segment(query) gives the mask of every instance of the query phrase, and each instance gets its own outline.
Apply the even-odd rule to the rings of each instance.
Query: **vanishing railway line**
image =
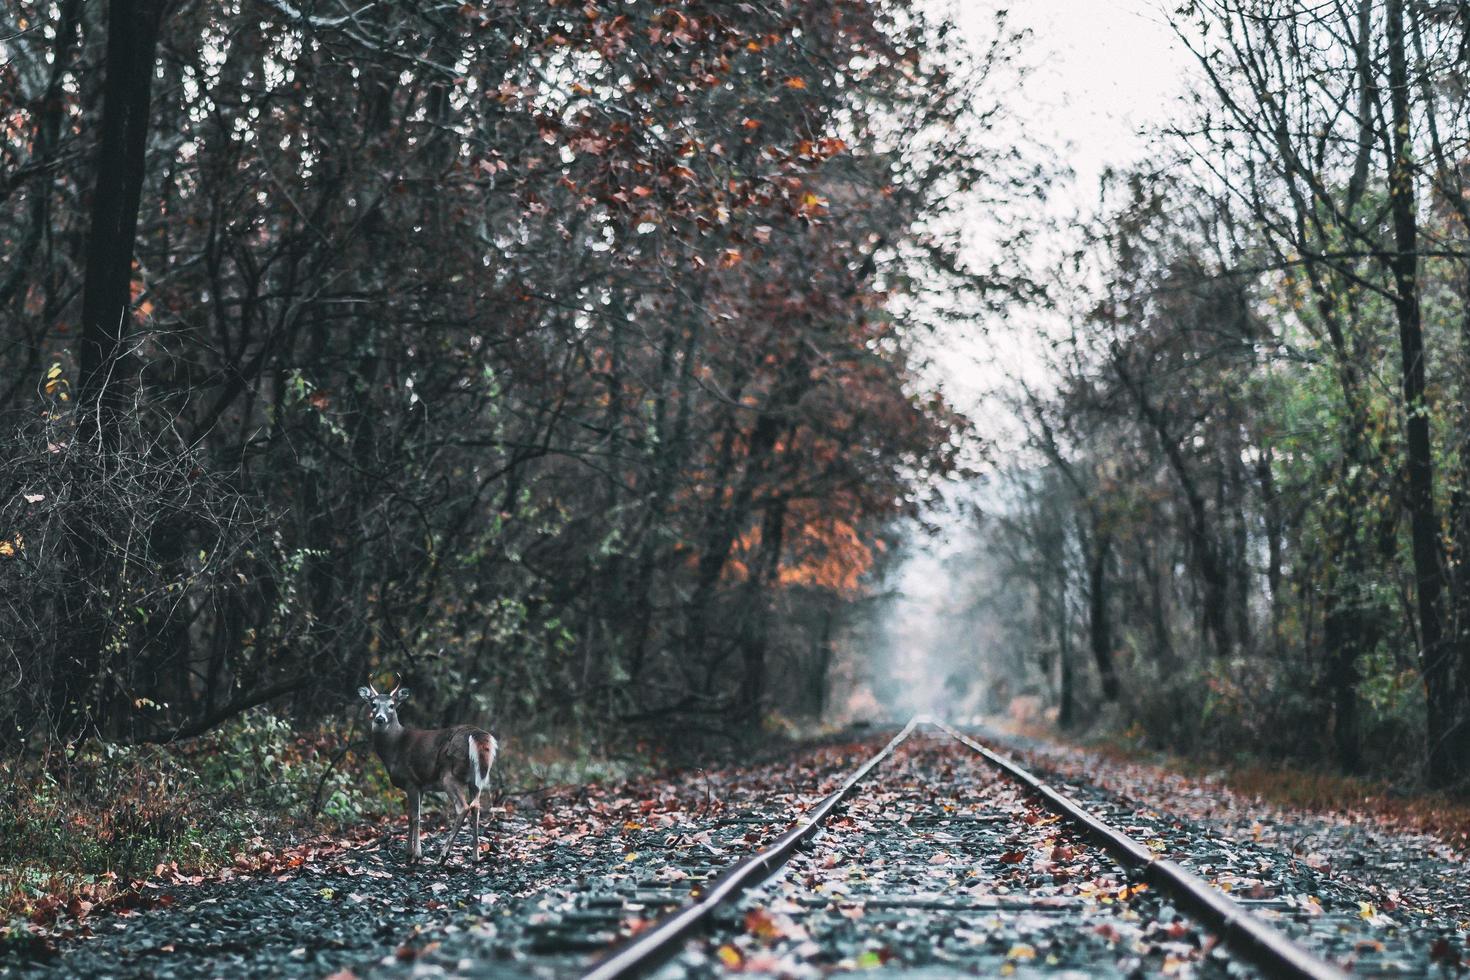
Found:
[[[1346,976],[1334,962],[1352,961],[1356,973],[1382,973],[1330,919],[1306,928],[1290,921],[1292,909],[1269,899],[1236,900],[1154,851],[1164,843],[1137,840],[988,747],[939,722],[915,719],[787,830],[734,862],[728,852],[756,835],[743,830],[772,823],[769,809],[718,820],[687,847],[660,873],[579,895],[535,924],[537,963],[522,963],[533,972],[608,980],[631,976],[701,977],[733,970],[791,977],[881,966],[926,976],[1060,972],[1094,975],[1182,972],[1198,976],[1264,975],[1325,978]],[[584,968],[571,958],[613,945],[632,923],[636,931]],[[1299,942],[1257,913],[1291,926]]]
[[[60,944],[53,957],[0,950],[0,976],[326,976],[347,969],[359,977],[461,976],[519,978],[655,976],[690,980],[729,973],[808,978],[880,967],[885,975],[1286,976],[1462,976],[1461,941],[1470,928],[1458,852],[1432,837],[1384,836],[1355,823],[1303,817],[1230,801],[1199,782],[1137,783],[1077,753],[1059,752],[1043,761],[1062,796],[981,743],[936,723],[913,723],[892,739],[846,734],[733,767],[644,776],[613,784],[566,787],[558,797],[504,807],[493,861],[471,866],[469,847],[460,848],[448,870],[405,867],[396,835],[357,846],[334,840],[301,867],[170,887],[166,901],[134,914],[83,921],[91,933]]]

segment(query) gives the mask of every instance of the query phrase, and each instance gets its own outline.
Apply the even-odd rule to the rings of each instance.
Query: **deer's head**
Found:
[[[371,724],[374,732],[392,728],[398,725],[397,706],[409,697],[410,689],[398,686],[388,693],[380,693],[371,684],[358,688],[358,694],[371,707]]]

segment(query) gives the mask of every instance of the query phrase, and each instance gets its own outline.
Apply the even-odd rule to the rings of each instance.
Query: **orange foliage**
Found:
[[[782,554],[777,573],[778,584],[789,587],[800,586],[825,589],[850,595],[859,591],[862,576],[872,567],[875,550],[882,551],[882,542],[868,542],[852,523],[831,514],[829,504],[808,501],[791,503],[787,513]],[[724,574],[728,581],[744,581],[748,574],[747,560],[761,545],[761,529],[755,525],[741,535],[735,544]]]
[[[794,531],[799,540],[793,542],[797,557],[794,563],[783,563],[777,576],[782,585],[803,585],[828,589],[836,592],[851,593],[858,591],[861,577],[873,564],[873,552],[853,526],[838,518],[818,523],[806,523]]]

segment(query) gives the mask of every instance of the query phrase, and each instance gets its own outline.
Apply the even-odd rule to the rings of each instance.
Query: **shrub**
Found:
[[[30,917],[40,902],[82,894],[100,898],[167,863],[184,873],[207,873],[224,865],[262,836],[277,838],[304,831],[326,832],[397,809],[378,766],[363,758],[340,733],[319,728],[302,734],[277,715],[259,709],[241,716],[218,731],[185,744],[129,746],[89,741],[68,752],[52,749],[36,755],[15,754],[0,764],[0,876],[9,885],[0,896],[0,910]]]

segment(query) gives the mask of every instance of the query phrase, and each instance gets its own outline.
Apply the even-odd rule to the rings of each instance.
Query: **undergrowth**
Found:
[[[333,833],[403,815],[403,795],[391,787],[360,723],[302,731],[265,709],[257,709],[207,735],[173,745],[124,746],[96,741],[0,759],[0,949],[27,936],[23,923],[43,925],[66,913],[73,918],[139,901],[143,882],[151,877],[209,875],[231,866],[246,867],[248,857],[303,837]],[[553,785],[576,785],[622,778],[649,768],[652,758],[646,748],[615,757],[596,752],[576,739],[541,735],[504,748],[485,801]]]
[[[60,909],[90,908],[119,901],[136,882],[155,873],[163,865],[183,874],[209,874],[265,838],[278,839],[309,828],[322,833],[390,811],[387,781],[343,733],[325,729],[303,734],[267,711],[246,714],[209,735],[173,746],[123,746],[93,740],[66,748],[54,747],[0,761],[0,918],[42,921]]]

